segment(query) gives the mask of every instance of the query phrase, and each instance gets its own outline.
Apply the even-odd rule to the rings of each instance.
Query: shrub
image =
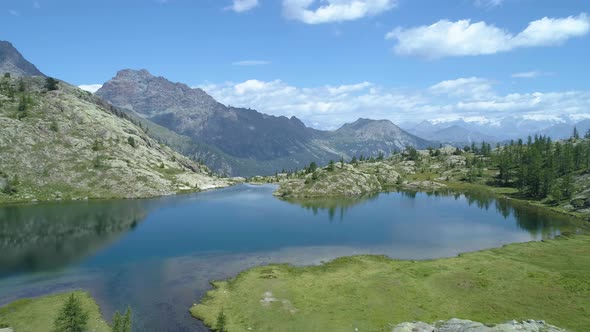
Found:
[[[12,195],[18,192],[17,187],[17,186],[19,183],[18,176],[16,175],[11,179],[7,179],[6,183],[3,189],[2,190],[3,193],[8,195]]]
[[[134,148],[136,147],[136,143],[134,138],[130,136],[129,136],[127,140],[128,144]]]
[[[46,80],[45,86],[48,91],[52,91],[60,89],[59,88],[59,81],[51,77],[47,77]]]
[[[53,121],[50,124],[50,125],[49,129],[55,132],[58,132],[59,130],[57,122],[55,120],[51,120]]]

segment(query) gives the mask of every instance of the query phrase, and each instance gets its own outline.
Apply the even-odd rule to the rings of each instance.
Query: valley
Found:
[[[6,1],[0,3],[0,190],[0,332],[241,332],[245,331],[530,332],[588,332],[590,328],[590,91],[585,76],[590,30],[590,4],[567,0],[558,3],[497,0],[441,1],[369,0],[75,1]]]

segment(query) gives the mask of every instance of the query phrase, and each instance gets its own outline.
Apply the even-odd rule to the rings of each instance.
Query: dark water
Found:
[[[272,262],[287,262],[295,264],[315,264],[341,256],[366,253],[383,254],[402,259],[421,259],[451,256],[464,252],[499,246],[508,243],[550,238],[563,232],[578,232],[564,218],[531,208],[512,206],[509,201],[493,199],[484,195],[408,193],[385,193],[354,200],[318,200],[295,202],[280,201],[271,195],[274,186],[240,186],[193,195],[144,200],[77,202],[0,207],[0,306],[16,299],[81,288],[89,291],[97,300],[106,318],[129,305],[134,309],[135,331],[197,331],[206,329],[187,313],[191,304],[198,301],[210,287],[208,281],[229,277],[246,268]]]

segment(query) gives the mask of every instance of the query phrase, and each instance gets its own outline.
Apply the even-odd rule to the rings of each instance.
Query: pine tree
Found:
[[[328,165],[327,170],[331,172],[334,171],[335,168],[335,164],[333,160],[330,160],[329,164]]]
[[[576,126],[574,126],[573,133],[572,137],[576,140],[578,140],[580,137],[578,130]]]
[[[573,177],[572,177],[571,173],[569,173],[564,176],[562,181],[561,188],[563,195],[564,199],[571,199],[573,195],[574,189]]]
[[[218,314],[215,326],[214,331],[219,332],[226,332],[226,317],[222,309],[221,312]]]
[[[315,162],[311,162],[309,166],[310,173],[314,172],[317,168],[318,167],[316,163]]]
[[[60,310],[54,322],[54,332],[82,332],[86,330],[88,318],[88,313],[83,310],[80,300],[72,293],[68,298],[63,306]]]
[[[115,314],[113,318],[113,327],[112,331],[115,332],[131,332],[132,326],[132,316],[131,309],[128,307],[125,313],[125,315],[121,315],[118,311]]]

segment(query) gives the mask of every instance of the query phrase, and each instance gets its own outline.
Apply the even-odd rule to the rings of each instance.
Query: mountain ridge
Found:
[[[226,155],[229,161],[224,166],[232,175],[244,175],[248,176],[273,173],[285,169],[301,168],[312,161],[321,163],[362,154],[366,155],[389,154],[404,149],[407,145],[424,148],[431,143],[406,132],[388,120],[359,119],[354,124],[344,125],[336,131],[326,131],[307,127],[299,118],[264,114],[252,109],[227,106],[217,101],[200,88],[192,88],[182,83],[174,83],[162,77],[154,76],[144,69],[139,70],[123,69],[95,93],[116,106],[136,113],[142,117],[176,133],[190,138],[193,143],[207,145],[218,149]],[[251,160],[253,164],[260,162],[265,165],[260,167],[253,165],[251,170],[245,170],[236,160]]]
[[[38,76],[45,76],[37,67],[23,57],[23,55],[9,42],[0,40],[0,75],[3,75],[7,73],[15,77]]]

